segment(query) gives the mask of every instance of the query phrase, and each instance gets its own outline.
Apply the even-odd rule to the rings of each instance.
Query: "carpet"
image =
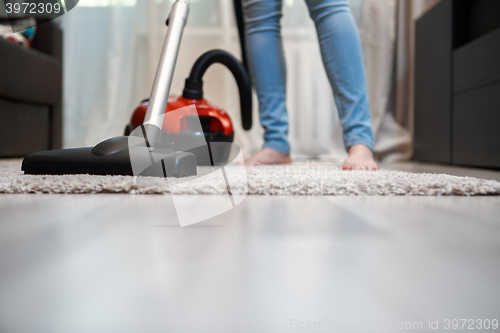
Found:
[[[470,177],[462,177],[440,174],[413,173],[389,170],[371,171],[343,171],[338,166],[327,164],[296,163],[285,166],[249,166],[243,174],[240,167],[228,166],[224,168],[226,179],[220,170],[204,167],[199,168],[199,176],[176,179],[145,177],[73,175],[54,176],[44,175],[24,175],[20,169],[20,161],[11,161],[10,163],[2,162],[0,169],[0,193],[8,194],[43,193],[61,194],[98,193],[155,194],[224,194],[228,190],[235,195],[248,193],[250,195],[359,195],[424,196],[455,195],[465,196],[480,195],[500,195],[500,182]]]

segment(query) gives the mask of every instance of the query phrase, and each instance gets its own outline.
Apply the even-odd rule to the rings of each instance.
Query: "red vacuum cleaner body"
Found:
[[[185,85],[182,96],[170,96],[167,105],[165,113],[172,112],[169,117],[165,117],[162,126],[162,130],[170,134],[187,135],[199,135],[200,124],[207,144],[215,142],[233,142],[234,136],[234,129],[229,115],[222,109],[206,101],[203,97],[203,76],[208,68],[215,63],[222,64],[230,70],[234,77],[239,90],[241,119],[243,129],[248,130],[252,127],[252,88],[245,67],[235,58],[230,54],[221,50],[211,50],[200,56],[193,66],[189,76],[185,81]],[[125,130],[125,135],[129,135],[134,129],[143,124],[148,106],[148,100],[144,100],[135,110],[130,121]],[[184,108],[193,104],[196,108]],[[199,161],[201,156],[197,156]]]
[[[164,118],[161,129],[165,136],[165,140],[177,142],[176,149],[194,154],[198,165],[212,165],[226,163],[230,155],[230,145],[212,144],[218,142],[233,143],[234,133],[233,125],[229,116],[224,110],[206,101],[203,97],[203,76],[208,68],[215,63],[222,64],[230,70],[234,77],[239,90],[242,126],[246,131],[252,127],[252,94],[251,85],[246,70],[242,64],[230,54],[221,50],[213,50],[207,52],[198,58],[193,67],[189,76],[186,80],[182,96],[170,96],[165,111],[169,116]],[[143,124],[148,108],[148,100],[144,100],[135,110],[130,122],[125,129],[125,136],[130,135],[135,129]],[[210,152],[208,157],[205,149],[188,149],[189,144],[182,145],[197,140],[202,134]],[[187,108],[192,105],[196,108]]]
[[[174,116],[166,118],[163,123],[162,130],[177,134],[189,129],[190,123],[189,118],[195,116],[199,117],[202,128],[207,142],[233,142],[234,136],[234,131],[232,122],[228,114],[222,109],[208,102],[204,99],[198,100],[185,98],[181,96],[170,96],[165,113],[168,113],[175,110],[181,110],[171,114]],[[125,135],[129,135],[132,131],[143,123],[146,113],[148,105],[148,100],[144,100],[134,111],[129,125],[125,128]],[[192,108],[184,108],[193,104],[196,108],[197,113],[195,115]]]

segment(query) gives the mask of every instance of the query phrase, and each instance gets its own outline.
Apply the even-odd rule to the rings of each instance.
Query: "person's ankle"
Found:
[[[371,148],[365,144],[359,143],[360,144],[355,144],[349,147],[348,152],[348,154],[361,152],[366,153],[373,155],[373,152]]]

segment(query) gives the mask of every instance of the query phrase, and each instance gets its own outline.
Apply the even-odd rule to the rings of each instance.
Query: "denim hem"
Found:
[[[284,154],[289,155],[290,153],[290,146],[288,145],[283,144],[273,141],[269,141],[271,142],[265,142],[263,146],[265,148],[270,148],[278,151]]]

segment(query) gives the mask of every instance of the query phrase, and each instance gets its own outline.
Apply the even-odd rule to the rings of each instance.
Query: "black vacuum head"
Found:
[[[171,144],[165,143],[159,143],[150,148],[145,145],[144,139],[128,137],[124,136],[112,138],[102,142],[94,147],[58,150],[37,152],[29,155],[23,160],[22,169],[26,174],[49,174],[53,175],[74,174],[147,176],[170,177],[182,177],[196,175],[196,157],[192,153],[174,150]]]

